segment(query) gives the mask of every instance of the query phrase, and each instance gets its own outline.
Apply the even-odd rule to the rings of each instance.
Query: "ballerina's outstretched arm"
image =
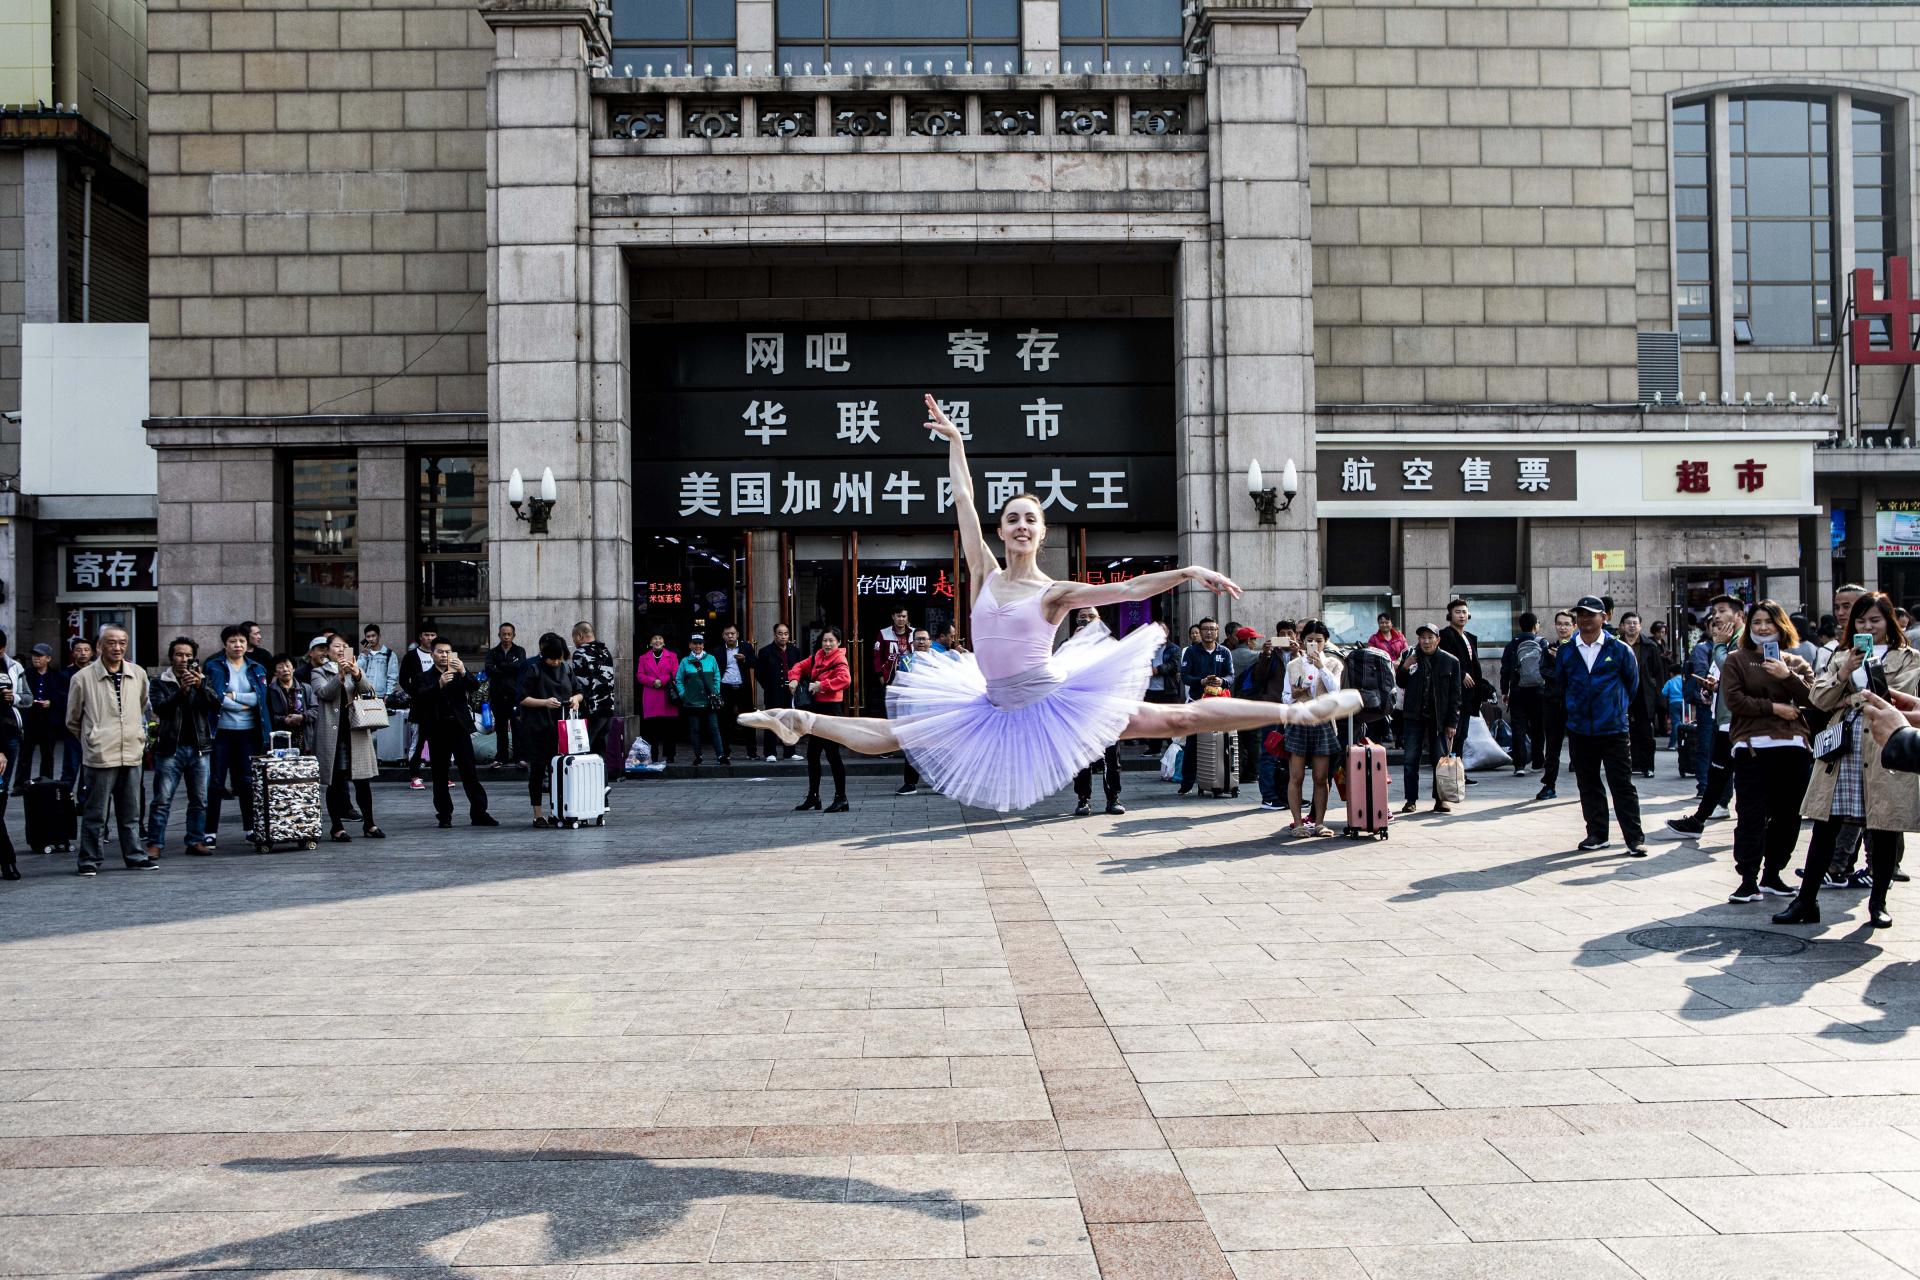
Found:
[[[1243,594],[1242,588],[1230,578],[1206,567],[1195,565],[1140,575],[1120,583],[1100,584],[1058,581],[1048,588],[1045,607],[1048,618],[1056,623],[1077,609],[1127,601],[1143,601],[1172,589],[1186,582],[1196,582],[1213,594],[1225,594],[1238,600]]]

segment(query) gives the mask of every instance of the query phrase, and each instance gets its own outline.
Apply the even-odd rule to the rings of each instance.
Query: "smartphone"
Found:
[[[1883,663],[1868,661],[1865,667],[1868,690],[1884,700],[1889,698],[1889,690]]]
[[[1759,652],[1764,660],[1778,660],[1781,652],[1779,642],[1773,639],[1759,641]]]
[[[1852,642],[1854,649],[1864,655],[1870,655],[1874,647],[1872,635],[1862,632],[1854,634]]]

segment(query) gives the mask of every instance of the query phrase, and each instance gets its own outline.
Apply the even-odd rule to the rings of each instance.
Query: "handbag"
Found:
[[[1815,759],[1822,762],[1833,762],[1842,759],[1851,748],[1851,726],[1856,714],[1850,712],[1833,720],[1813,738],[1812,749]]]
[[[355,730],[375,730],[389,727],[389,717],[387,705],[382,699],[374,695],[355,696],[347,706],[349,727]]]
[[[590,751],[590,736],[588,724],[575,712],[571,712],[557,723],[557,754],[568,756],[586,754]]]
[[[1440,802],[1449,804],[1465,802],[1465,767],[1461,757],[1449,754],[1437,760],[1434,769],[1434,781],[1436,796]]]

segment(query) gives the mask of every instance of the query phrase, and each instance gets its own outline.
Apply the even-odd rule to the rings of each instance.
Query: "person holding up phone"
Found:
[[[1854,602],[1850,618],[1852,636],[1811,685],[1808,701],[1815,708],[1836,713],[1826,729],[1814,741],[1815,766],[1799,813],[1815,822],[1798,897],[1772,920],[1782,924],[1815,923],[1820,919],[1817,897],[1835,851],[1842,822],[1863,823],[1872,883],[1867,912],[1872,926],[1880,929],[1893,923],[1886,907],[1887,892],[1900,863],[1906,832],[1920,830],[1920,790],[1909,775],[1892,771],[1881,759],[1881,738],[1864,730],[1870,692],[1885,687],[1883,702],[1894,694],[1912,695],[1920,691],[1920,658],[1896,623],[1893,603],[1882,593],[1868,592]]]
[[[1812,768],[1809,727],[1803,714],[1813,676],[1811,665],[1790,650],[1799,643],[1796,631],[1779,603],[1766,599],[1749,607],[1743,635],[1721,668],[1720,692],[1731,712],[1730,733],[1737,815],[1733,852],[1740,882],[1730,902],[1753,902],[1764,896],[1789,897],[1794,893],[1780,878],[1799,840],[1799,808]]]

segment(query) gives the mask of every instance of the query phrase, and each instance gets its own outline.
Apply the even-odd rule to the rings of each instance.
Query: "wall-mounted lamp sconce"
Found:
[[[1260,525],[1276,525],[1278,512],[1289,510],[1299,490],[1298,474],[1294,461],[1290,458],[1285,464],[1279,491],[1265,485],[1263,473],[1257,460],[1250,462],[1247,479],[1249,493],[1256,507]]]
[[[529,499],[525,492],[525,485],[521,472],[516,468],[511,472],[508,483],[508,501],[518,518],[528,523],[530,534],[541,535],[547,534],[549,515],[557,500],[557,486],[551,468],[544,469],[540,482],[540,495]]]

